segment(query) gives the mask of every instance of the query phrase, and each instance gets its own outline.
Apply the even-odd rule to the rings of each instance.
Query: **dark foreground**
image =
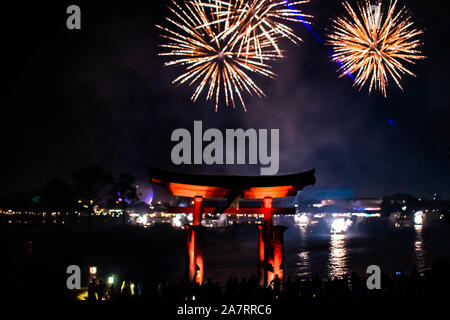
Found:
[[[128,311],[143,310],[149,316],[158,314],[157,319],[171,318],[180,319],[205,319],[205,314],[185,315],[197,307],[210,307],[210,313],[207,318],[235,319],[298,318],[307,310],[319,313],[350,315],[361,309],[375,311],[390,310],[405,311],[417,308],[424,310],[448,309],[450,301],[450,267],[447,260],[438,260],[421,276],[412,265],[410,272],[399,274],[382,273],[381,290],[367,290],[366,275],[354,272],[343,277],[324,280],[315,275],[310,278],[287,278],[284,283],[274,282],[265,288],[259,286],[254,276],[248,278],[232,277],[224,284],[206,278],[202,286],[184,281],[179,275],[184,262],[184,232],[165,225],[153,226],[151,231],[132,227],[118,227],[92,232],[75,232],[65,227],[32,228],[28,227],[3,227],[0,235],[2,288],[6,295],[4,303],[11,301],[23,305],[38,305],[38,310],[51,310],[52,306],[66,306],[71,310],[93,309],[102,312],[120,309]],[[67,275],[66,267],[73,264],[79,265],[83,269],[81,290],[68,290],[66,286]],[[89,285],[88,265],[100,265],[96,283]],[[107,284],[107,277],[111,274],[120,275],[120,279],[112,285]]]

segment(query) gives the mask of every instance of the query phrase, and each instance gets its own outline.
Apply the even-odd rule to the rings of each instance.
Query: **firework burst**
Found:
[[[287,38],[296,43],[301,40],[292,29],[283,23],[287,21],[299,21],[293,17],[300,15],[294,5],[304,3],[308,1],[299,1],[291,3],[281,0],[190,0],[180,4],[173,0],[169,9],[173,16],[166,19],[170,27],[156,26],[164,32],[160,36],[169,42],[160,46],[166,50],[159,55],[169,57],[173,60],[164,63],[168,66],[178,65],[185,67],[185,72],[176,78],[172,83],[193,85],[197,86],[191,98],[194,102],[206,91],[206,101],[215,98],[216,111],[223,96],[227,107],[230,103],[234,108],[236,99],[246,109],[243,93],[262,97],[266,95],[251,77],[257,75],[272,78],[276,76],[271,70],[269,63],[282,57],[284,52],[278,47],[277,42],[280,38]]]
[[[276,52],[270,48],[270,43],[263,39],[258,39],[260,47],[256,49],[252,44],[243,52],[238,52],[235,44],[236,40],[232,37],[218,36],[224,30],[229,27],[230,21],[226,20],[218,22],[213,19],[217,13],[217,7],[207,6],[203,2],[195,0],[187,2],[182,6],[173,0],[172,5],[169,9],[175,17],[166,19],[174,29],[168,28],[157,25],[165,33],[160,35],[170,42],[160,46],[167,50],[159,55],[172,57],[174,59],[165,63],[166,66],[179,65],[184,66],[186,71],[175,79],[172,83],[179,84],[197,85],[191,99],[195,102],[205,89],[207,101],[215,97],[216,111],[219,104],[219,99],[223,94],[227,106],[231,103],[235,108],[235,98],[237,97],[244,108],[243,92],[250,94],[255,94],[260,97],[264,96],[263,92],[251,78],[249,74],[257,74],[268,77],[275,77],[266,61],[278,58]]]
[[[228,26],[216,36],[219,38],[225,38],[230,37],[233,46],[238,45],[238,52],[248,51],[250,47],[255,48],[261,54],[262,48],[260,41],[268,42],[276,52],[279,57],[283,57],[283,53],[278,44],[278,38],[286,38],[296,44],[302,40],[286,23],[290,21],[308,23],[305,19],[313,17],[303,13],[298,9],[295,6],[309,2],[309,0],[291,2],[283,0],[204,0],[201,5],[214,8],[216,17],[214,23],[224,23]]]
[[[406,74],[416,76],[405,66],[405,62],[413,65],[416,60],[424,59],[419,49],[423,42],[417,37],[424,32],[415,28],[411,17],[404,6],[401,10],[396,10],[398,0],[390,1],[388,9],[384,11],[380,1],[374,6],[368,0],[358,3],[358,13],[347,2],[343,3],[348,15],[333,20],[333,31],[329,36],[327,43],[333,47],[334,51],[333,59],[342,63],[341,76],[351,73],[356,73],[354,85],[362,89],[367,82],[369,82],[369,93],[374,89],[382,92],[385,97],[388,83],[388,75],[392,78],[399,88],[403,90],[401,83],[402,76]]]

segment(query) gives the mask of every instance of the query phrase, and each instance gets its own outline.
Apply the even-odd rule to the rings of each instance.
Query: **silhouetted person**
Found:
[[[251,301],[256,301],[259,287],[258,282],[255,275],[252,275],[248,282],[249,297]]]
[[[279,297],[281,292],[281,281],[278,276],[278,274],[276,274],[274,279],[270,283],[273,289],[273,292],[276,297]]]
[[[214,302],[217,303],[221,300],[222,295],[222,291],[219,283],[217,281],[214,286]]]
[[[123,283],[121,290],[121,294],[123,299],[129,299],[131,295],[131,292],[130,285],[129,281],[124,281],[124,285]]]
[[[204,291],[205,299],[206,302],[212,302],[212,301],[214,297],[214,286],[210,278],[207,278],[207,280],[203,287]]]
[[[97,299],[95,294],[96,292],[96,283],[95,279],[91,279],[91,280],[88,287],[88,301],[91,302],[95,302]]]
[[[103,280],[99,280],[99,281],[95,288],[95,292],[97,293],[97,299],[101,301],[105,293],[106,287],[106,286]]]
[[[114,287],[114,286],[115,285],[111,284],[108,289],[105,295],[105,299],[111,301],[116,300],[116,293]]]
[[[286,282],[284,285],[284,289],[285,295],[288,299],[289,300],[293,300],[295,289],[294,290],[295,283],[290,279],[292,278],[288,277]]]
[[[139,282],[136,287],[136,295],[140,298],[144,297],[143,296],[143,287],[141,283]]]
[[[248,284],[245,277],[243,277],[240,284],[239,285],[239,299],[243,301],[246,300],[248,300],[249,295]]]

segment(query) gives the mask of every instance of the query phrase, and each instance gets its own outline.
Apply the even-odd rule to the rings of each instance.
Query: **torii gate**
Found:
[[[316,182],[314,169],[307,172],[281,176],[222,176],[196,175],[180,173],[175,173],[148,167],[150,181],[161,186],[174,196],[193,197],[193,207],[168,207],[168,213],[193,213],[192,225],[185,225],[187,237],[186,276],[189,280],[194,280],[201,284],[203,280],[204,273],[201,234],[201,221],[204,214],[220,213],[229,214],[254,214],[263,215],[263,224],[258,226],[258,277],[260,285],[267,285],[277,275],[282,281],[284,268],[283,259],[283,234],[287,227],[273,225],[272,221],[273,215],[288,214],[295,214],[295,208],[272,208],[273,198],[294,196],[306,186],[312,185]],[[225,198],[230,203],[238,197],[245,199],[262,199],[262,208],[225,208],[203,207],[203,199],[212,199]]]

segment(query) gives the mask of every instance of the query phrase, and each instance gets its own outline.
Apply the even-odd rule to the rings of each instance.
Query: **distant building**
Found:
[[[319,200],[327,200],[348,199],[353,199],[355,196],[353,189],[346,189],[348,188],[340,189],[322,189],[308,188],[301,191],[297,194],[295,201]]]
[[[333,213],[337,212],[370,213],[379,213],[381,210],[382,198],[355,198],[354,191],[351,189],[307,189],[298,193],[294,200],[294,206],[296,206],[300,212],[305,211],[324,212]]]

